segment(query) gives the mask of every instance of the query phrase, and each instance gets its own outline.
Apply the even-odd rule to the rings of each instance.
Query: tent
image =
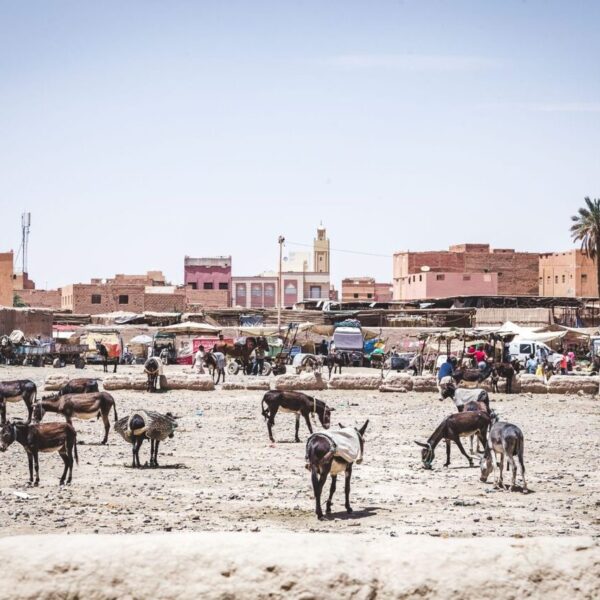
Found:
[[[145,334],[141,334],[132,338],[129,343],[132,344],[151,344],[153,340],[152,336],[150,336]]]
[[[275,325],[260,325],[256,326],[240,327],[239,331],[241,335],[250,336],[268,336],[285,335],[288,329],[288,325],[283,325],[279,328]],[[309,322],[305,322],[303,323],[299,323],[297,332],[299,333],[310,330],[315,326]]]

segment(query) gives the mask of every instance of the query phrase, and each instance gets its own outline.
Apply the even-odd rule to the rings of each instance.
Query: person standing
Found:
[[[437,374],[438,390],[440,394],[440,399],[442,399],[442,393],[448,384],[453,383],[454,362],[451,356],[448,356],[446,360],[440,367]]]
[[[482,370],[486,368],[487,364],[487,355],[481,344],[477,349],[474,354],[475,361],[479,369]]]
[[[222,378],[223,384],[225,381],[225,364],[226,366],[225,356],[222,352],[210,350],[215,360],[217,374],[217,378],[216,385],[218,385]]]
[[[193,368],[195,367],[197,374],[203,374],[205,373],[203,364],[205,355],[204,346],[200,345],[194,357],[193,364]]]

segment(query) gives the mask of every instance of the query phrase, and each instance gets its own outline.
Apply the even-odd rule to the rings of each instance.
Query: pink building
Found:
[[[192,290],[202,290],[208,294],[212,291],[221,292],[215,296],[222,297],[225,290],[227,293],[227,306],[231,305],[232,272],[231,267],[232,262],[231,256],[221,257],[193,258],[186,256],[184,263],[184,283],[186,287]]]
[[[403,300],[444,298],[458,296],[493,296],[498,295],[498,273],[470,273],[436,272],[430,271],[409,275],[403,278],[400,284],[400,293]]]

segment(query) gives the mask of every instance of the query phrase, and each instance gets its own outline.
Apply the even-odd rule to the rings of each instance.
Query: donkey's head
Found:
[[[448,383],[442,389],[440,401],[441,401],[448,398],[454,398],[456,391],[456,387],[453,383]]]
[[[329,407],[323,402],[322,410],[317,409],[317,414],[322,426],[326,429],[329,429],[331,425],[331,414],[335,409]]]
[[[17,434],[16,433],[16,425],[8,420],[0,430],[0,451],[5,452],[11,444],[16,441]]]
[[[480,472],[481,470],[480,480],[485,483],[493,469],[493,466],[491,452],[486,451],[480,459]]]
[[[422,459],[423,465],[425,469],[432,469],[432,463],[434,459],[434,450],[429,442],[425,443],[419,442],[415,440],[416,444],[422,447]]]

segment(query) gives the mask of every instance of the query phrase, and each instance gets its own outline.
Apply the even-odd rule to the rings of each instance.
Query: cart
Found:
[[[67,364],[72,364],[79,369],[84,369],[86,362],[84,356],[89,349],[88,345],[78,344],[56,344],[52,353],[51,351],[52,364],[56,367],[63,367]]]
[[[44,364],[47,358],[51,353],[51,346],[19,345],[14,348],[14,355],[16,356],[17,364],[20,364],[24,366],[29,366],[42,367]]]
[[[292,351],[294,348],[299,327],[299,323],[292,322],[288,325],[281,349],[277,355],[273,357],[272,364],[272,371],[274,375],[286,374],[286,365],[291,363],[292,355]]]

